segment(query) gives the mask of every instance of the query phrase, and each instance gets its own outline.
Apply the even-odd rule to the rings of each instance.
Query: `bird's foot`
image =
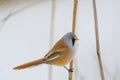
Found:
[[[65,65],[64,68],[69,72],[73,72],[73,68],[68,69]]]

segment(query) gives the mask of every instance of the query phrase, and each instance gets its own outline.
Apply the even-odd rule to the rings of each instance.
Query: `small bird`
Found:
[[[59,66],[63,66],[68,70],[70,70],[66,68],[65,65],[69,63],[73,58],[75,54],[78,44],[78,42],[76,42],[80,39],[78,38],[77,37],[74,33],[70,32],[69,32],[67,33],[57,42],[56,43],[51,50],[49,50],[47,54],[42,58],[29,62],[15,67],[12,69],[17,70],[19,70],[34,66],[46,63],[47,64]]]

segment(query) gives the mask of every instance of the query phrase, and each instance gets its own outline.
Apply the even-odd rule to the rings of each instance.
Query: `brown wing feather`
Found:
[[[53,47],[44,57],[46,57],[50,55],[55,52],[59,52],[58,51],[66,48],[66,45],[62,43],[64,43],[64,39],[63,38],[59,40]]]

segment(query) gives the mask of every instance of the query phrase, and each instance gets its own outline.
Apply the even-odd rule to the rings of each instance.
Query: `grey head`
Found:
[[[71,47],[71,50],[75,48],[77,44],[78,43],[76,43],[78,39],[76,35],[74,33],[70,32],[67,33],[63,36],[65,37],[63,37],[66,44],[70,49]],[[76,38],[77,38],[77,39],[76,40]]]

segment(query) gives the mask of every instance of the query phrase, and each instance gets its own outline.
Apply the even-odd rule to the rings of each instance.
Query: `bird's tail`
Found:
[[[21,65],[17,66],[12,69],[16,70],[20,70],[23,69],[34,66],[44,63],[43,59],[37,59],[39,60],[35,60]]]

